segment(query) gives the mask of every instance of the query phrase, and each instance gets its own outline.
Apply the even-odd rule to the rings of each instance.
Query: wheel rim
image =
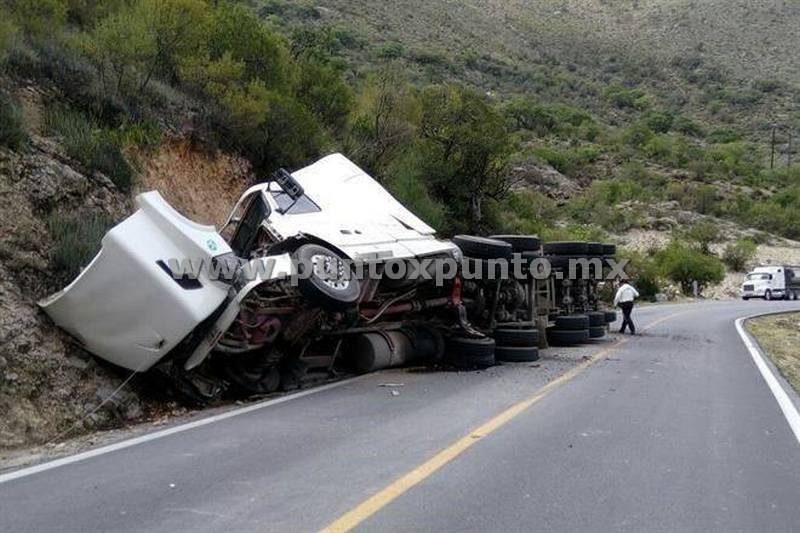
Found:
[[[313,272],[322,283],[331,288],[338,291],[346,290],[350,285],[350,280],[346,275],[344,262],[335,257],[327,255],[320,254],[312,256]]]

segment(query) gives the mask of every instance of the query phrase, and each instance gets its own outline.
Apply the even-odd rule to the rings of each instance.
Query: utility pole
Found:
[[[772,130],[771,141],[771,150],[770,169],[773,170],[774,168],[775,149],[776,135],[776,128],[773,124]]]

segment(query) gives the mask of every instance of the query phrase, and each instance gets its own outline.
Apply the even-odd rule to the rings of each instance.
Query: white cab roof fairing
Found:
[[[338,153],[323,158],[311,165],[292,173],[293,177],[303,186],[305,193],[325,211],[333,213],[354,214],[360,218],[380,220],[390,218],[422,234],[433,235],[435,231],[400,203],[381,185],[346,157]]]
[[[144,371],[155,364],[226,300],[230,288],[224,283],[210,279],[207,267],[213,257],[231,252],[230,248],[213,227],[197,224],[179,214],[155,191],[137,196],[138,211],[109,231],[103,239],[101,251],[76,279],[61,291],[38,303],[55,323],[78,339],[87,350],[117,365],[131,370]],[[172,260],[188,260],[204,267],[198,274],[199,287],[184,288],[159,262],[166,264]]]
[[[261,183],[247,190],[236,205],[242,205],[253,193],[264,193],[273,210],[269,217],[269,224],[283,239],[300,234],[309,235],[336,246],[351,258],[373,254],[383,254],[387,257],[404,258],[440,253],[452,253],[456,250],[452,243],[437,240],[433,229],[401,204],[380,184],[341,154],[334,154],[323,158],[308,167],[295,171],[292,175],[303,188],[306,196],[321,208],[318,212],[282,214],[275,209],[275,202],[270,199],[269,183]]]

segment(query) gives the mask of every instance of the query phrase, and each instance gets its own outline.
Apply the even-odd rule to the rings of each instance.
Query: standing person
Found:
[[[624,333],[627,326],[628,328],[629,326],[631,335],[635,335],[635,326],[631,318],[631,314],[634,306],[634,301],[639,295],[638,291],[630,284],[624,281],[617,291],[614,300],[614,305],[621,308],[623,315],[623,320],[620,333]]]

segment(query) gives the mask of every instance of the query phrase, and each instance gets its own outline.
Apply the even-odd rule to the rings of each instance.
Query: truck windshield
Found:
[[[748,274],[746,279],[750,281],[755,280],[767,280],[772,279],[772,275],[771,274],[761,273],[750,273],[752,274]]]

